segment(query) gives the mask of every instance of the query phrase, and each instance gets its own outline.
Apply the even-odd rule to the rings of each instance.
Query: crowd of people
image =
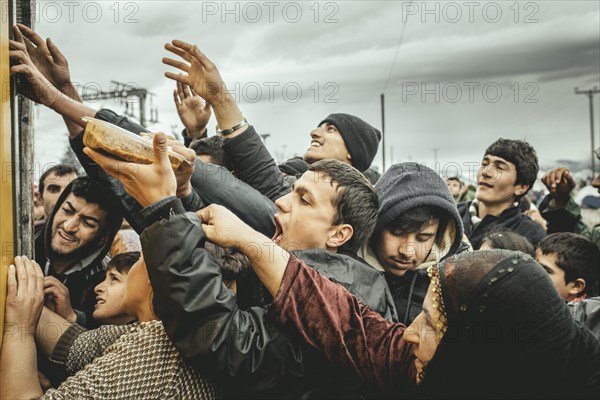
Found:
[[[538,204],[527,197],[540,172],[535,149],[524,140],[499,138],[484,149],[474,187],[455,177],[443,177],[423,164],[408,162],[393,165],[380,176],[371,166],[381,139],[380,131],[358,116],[338,112],[324,117],[308,135],[309,146],[303,155],[278,165],[229,93],[217,68],[196,46],[176,39],[164,47],[173,55],[162,62],[178,71],[164,74],[175,83],[174,102],[184,127],[183,144],[161,133],[152,133],[134,121],[107,109],[97,110],[83,103],[71,81],[67,59],[51,39],[44,40],[27,26],[15,25],[10,43],[11,75],[20,78],[20,93],[64,117],[70,144],[84,171],[60,163],[41,175],[36,196],[35,258],[17,256],[8,271],[4,337],[0,360],[2,398],[379,398],[383,397],[500,398],[597,398],[600,387],[600,228],[586,226],[571,195],[576,183],[567,168],[556,166],[541,178],[549,193]],[[84,146],[85,117],[97,118],[151,139],[155,160],[150,164],[136,164]],[[171,149],[190,161],[173,170],[166,150]],[[214,113],[218,135],[208,137],[207,125]],[[600,175],[592,183],[600,192]]]

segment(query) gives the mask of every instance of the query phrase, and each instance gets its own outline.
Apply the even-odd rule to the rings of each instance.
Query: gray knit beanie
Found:
[[[393,165],[383,174],[375,186],[380,202],[377,222],[374,235],[383,229],[402,214],[417,206],[434,206],[446,211],[453,219],[456,230],[456,236],[450,250],[450,255],[459,248],[463,237],[463,224],[454,200],[444,180],[433,170],[421,164],[410,162]]]

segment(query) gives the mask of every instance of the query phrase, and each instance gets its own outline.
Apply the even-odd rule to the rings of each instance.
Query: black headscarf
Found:
[[[426,368],[421,388],[425,397],[466,398],[598,398],[600,378],[600,342],[583,326],[574,322],[565,303],[558,294],[547,274],[529,255],[505,250],[489,250],[461,254],[440,265],[438,272],[447,324],[447,331],[441,340],[433,358]]]

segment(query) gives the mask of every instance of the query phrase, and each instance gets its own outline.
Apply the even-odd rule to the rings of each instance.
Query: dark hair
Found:
[[[519,251],[528,254],[533,258],[535,258],[535,250],[532,244],[525,237],[506,228],[500,228],[489,231],[482,239],[481,244],[488,243],[492,249],[501,249]]]
[[[82,198],[86,200],[86,202],[96,204],[107,213],[107,218],[104,224],[101,224],[102,229],[98,237],[100,237],[107,232],[112,231],[113,227],[118,226],[120,227],[122,222],[122,214],[117,210],[120,210],[115,199],[111,195],[106,186],[95,180],[87,176],[83,176],[77,178],[71,182],[71,192],[74,196]],[[59,207],[58,203],[54,207]]]
[[[446,228],[451,217],[449,213],[438,207],[425,205],[423,206],[418,206],[410,209],[400,215],[385,227],[384,229],[399,231],[403,234],[417,232],[422,229],[424,225],[428,223],[432,218],[438,219],[439,223],[435,238],[435,244],[440,245]]]
[[[39,180],[38,187],[38,192],[43,195],[44,190],[45,186],[44,182],[47,177],[51,174],[53,174],[59,177],[72,174],[79,176],[79,172],[77,168],[70,164],[60,163],[62,164],[57,164],[50,168],[45,171],[41,176]]]
[[[223,137],[216,135],[214,136],[200,139],[200,140],[193,142],[190,148],[194,150],[197,156],[204,155],[210,156],[212,159],[212,163],[216,165],[225,166],[226,159],[224,151],[222,147],[224,142]]]
[[[566,232],[550,234],[539,242],[538,249],[545,255],[556,255],[556,265],[563,270],[565,274],[565,284],[572,282],[579,278],[585,280],[586,286],[580,295],[586,294],[597,295],[600,266],[600,249],[591,241],[585,237],[574,233]]]
[[[516,168],[516,180],[515,184],[521,184],[528,185],[527,191],[516,198],[518,199],[527,193],[532,187],[537,178],[538,170],[539,172],[538,159],[535,150],[527,141],[504,139],[500,138],[489,146],[485,151],[485,155],[491,155],[502,158],[514,164]]]
[[[106,270],[116,269],[119,273],[123,274],[128,273],[131,268],[140,258],[140,251],[132,251],[118,254],[111,259],[107,266]]]
[[[458,182],[461,188],[462,188],[464,184],[458,177],[454,176],[450,177],[446,177],[445,180],[446,182],[450,181],[454,181]]]
[[[219,264],[221,271],[224,280],[231,281],[235,280],[243,276],[248,269],[250,264],[248,258],[236,249],[230,248],[224,248],[207,241],[205,243],[205,249],[215,260]]]
[[[336,160],[328,159],[315,162],[309,166],[309,171],[325,173],[331,180],[331,184],[337,183],[337,195],[334,200],[333,204],[335,211],[332,221],[332,225],[349,224],[353,229],[353,236],[341,246],[339,250],[355,254],[361,246],[366,243],[373,231],[376,223],[379,204],[378,197],[373,187],[366,177],[354,167]]]

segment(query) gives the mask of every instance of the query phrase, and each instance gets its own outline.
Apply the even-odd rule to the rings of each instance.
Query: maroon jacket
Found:
[[[295,257],[291,256],[279,291],[270,310],[270,315],[283,323],[295,327],[306,342],[324,353],[327,359],[355,372],[367,383],[397,397],[409,397],[415,394],[415,371],[413,345],[403,340],[403,335],[406,328],[403,324],[389,322],[363,304],[341,286],[327,279]]]

